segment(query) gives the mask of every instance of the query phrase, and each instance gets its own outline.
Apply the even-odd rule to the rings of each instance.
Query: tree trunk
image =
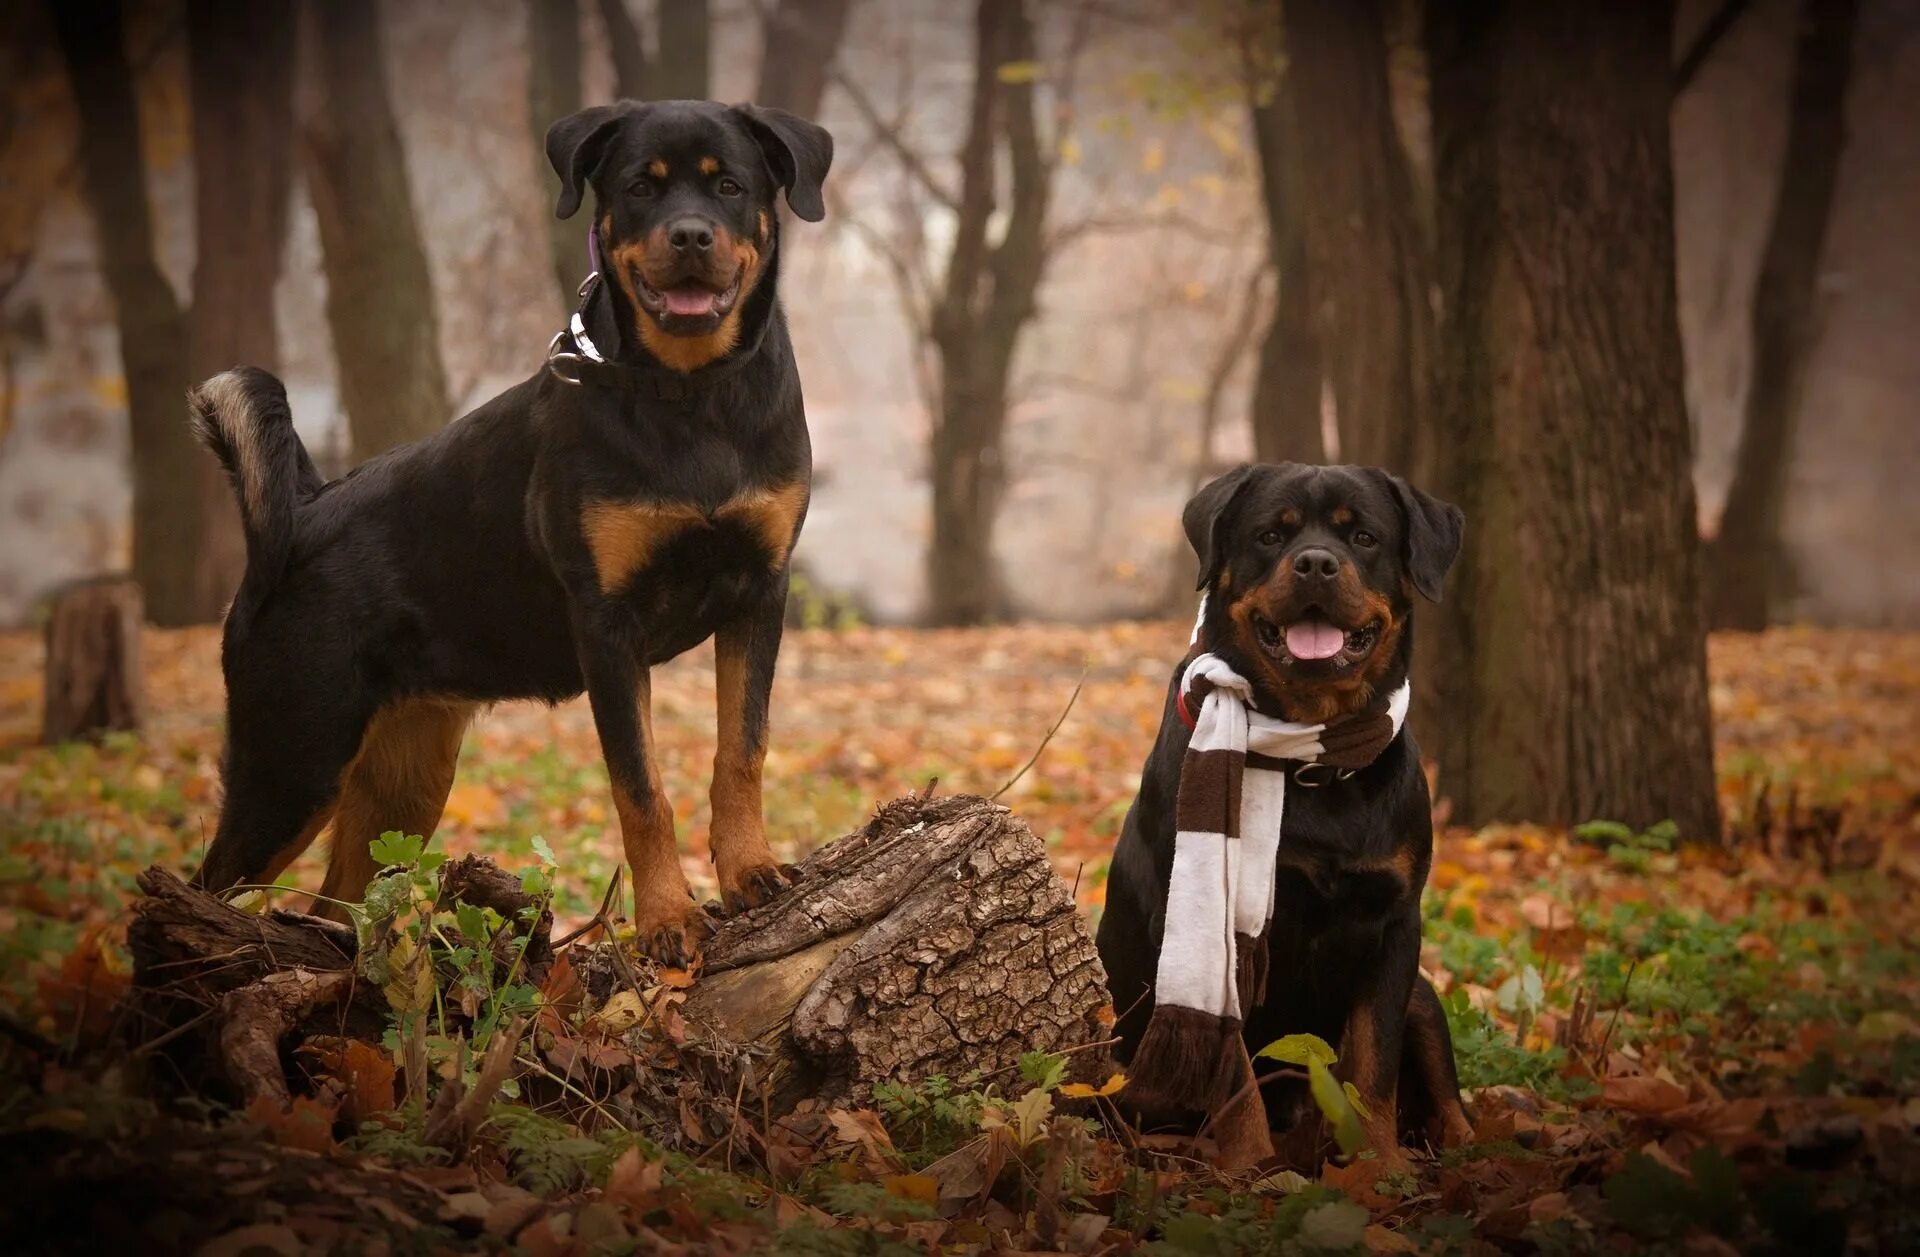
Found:
[[[107,732],[137,730],[144,719],[144,677],[141,646],[142,602],[140,587],[129,579],[104,578],[71,584],[54,595],[45,634],[43,742],[52,744]]]
[[[826,89],[829,71],[842,40],[853,0],[780,0],[763,19],[763,50],[755,102],[784,109],[804,118],[817,118]]]
[[[546,944],[551,917],[536,925],[521,980],[543,985],[569,1015],[542,1024],[540,1048],[553,1068],[582,1077],[598,1095],[634,1084],[637,1124],[662,1121],[684,1139],[681,1116],[689,1085],[706,1094],[698,1111],[728,1111],[745,1087],[754,1113],[780,1116],[808,1097],[825,1104],[869,1103],[874,1083],[1011,1070],[1024,1051],[1096,1047],[1108,1036],[1102,1018],[1109,1001],[1104,972],[1067,889],[1050,868],[1044,845],[1004,808],[978,797],[906,798],[884,806],[866,827],[818,850],[800,866],[796,889],[767,905],[724,921],[707,943],[698,982],[633,1026],[634,996],[660,990],[651,968],[604,943],[580,943],[565,953],[566,983],[547,980],[562,971]],[[144,873],[129,938],[138,1034],[147,1037],[193,1020],[202,1031],[174,1062],[190,1077],[217,1069],[241,1094],[283,1096],[289,1087],[273,1048],[315,1032],[379,1038],[386,1020],[385,996],[374,982],[349,991],[333,980],[356,964],[353,930],[294,913],[249,914],[156,869]],[[441,900],[483,904],[516,921],[518,880],[472,857],[444,866]],[[625,1007],[629,1014],[620,1038],[593,1038],[588,1028]],[[679,1070],[653,1068],[668,1020]],[[1098,1071],[1100,1056],[1075,1058],[1082,1074]]]
[[[1405,153],[1395,128],[1390,95],[1382,0],[1282,0],[1289,71],[1284,78],[1296,122],[1291,157],[1298,188],[1313,190],[1301,198],[1310,305],[1327,378],[1332,386],[1343,460],[1415,475],[1426,422],[1432,359],[1429,267]]]
[[[1695,513],[1675,292],[1669,135],[1671,6],[1596,7],[1573,0],[1515,3],[1429,10],[1444,331],[1435,489],[1464,507],[1470,534],[1439,617],[1442,696],[1422,733],[1441,762],[1439,786],[1465,823],[1504,819],[1567,823],[1606,817],[1642,827],[1672,817],[1690,839],[1718,838]]]
[[[1846,137],[1846,108],[1857,0],[1805,0],[1801,8],[1787,149],[1752,309],[1752,375],[1735,471],[1717,533],[1707,552],[1709,618],[1714,627],[1757,630],[1766,627],[1774,598],[1781,592],[1781,526],[1787,462],[1803,393],[1804,365],[1818,331],[1819,267]]]
[[[1267,100],[1254,102],[1249,109],[1258,158],[1268,237],[1269,263],[1277,278],[1273,312],[1261,346],[1252,399],[1252,427],[1257,461],[1321,462],[1326,456],[1321,420],[1322,377],[1319,346],[1314,334],[1302,207],[1292,166],[1293,126],[1286,85],[1282,81]]]
[[[354,461],[438,431],[451,417],[428,265],[409,192],[405,160],[388,94],[378,0],[333,0],[312,10],[318,101],[306,126],[305,168],[320,230],[327,284],[326,308],[338,360],[341,397],[348,416]]]
[[[614,67],[617,93],[621,98],[646,99],[649,88],[650,70],[645,46],[641,32],[624,0],[597,0],[610,58]]]
[[[132,486],[132,570],[144,593],[147,610],[157,624],[182,625],[218,618],[221,606],[205,604],[200,570],[215,509],[233,509],[224,485],[211,495],[210,459],[192,442],[182,401],[187,387],[187,324],[182,308],[155,256],[138,117],[118,0],[57,0],[49,5],[67,66],[79,119],[79,155],[86,198],[94,220],[103,277],[112,296],[127,394]]]
[[[581,64],[582,54],[578,0],[528,0],[529,64],[529,117],[537,170],[548,195],[548,210],[559,195],[559,179],[545,158],[546,130],[556,121],[582,108]],[[547,213],[549,253],[563,311],[571,311],[578,303],[577,289],[587,272],[587,236],[591,215],[579,214],[564,221]]]
[[[995,522],[1005,483],[1003,451],[1012,364],[1021,333],[1036,311],[1035,297],[1047,260],[1043,236],[1053,173],[1040,148],[1032,80],[1018,76],[1003,82],[998,69],[1004,64],[1029,62],[1035,58],[1034,31],[1023,0],[978,0],[974,82],[967,131],[960,156],[961,179],[955,235],[930,334],[940,362],[938,403],[931,443],[932,535],[927,567],[930,621],[942,625],[978,624],[998,615],[1002,602],[992,549]],[[1010,180],[1002,236],[990,244],[986,233],[996,207],[996,136],[1004,136]]]
[[[965,351],[957,346],[942,352],[941,408],[931,442],[932,484],[932,538],[928,557],[929,621],[936,625],[974,625],[994,620],[1004,601],[992,541],[1002,494],[1001,446],[1005,423],[1004,403],[993,404],[993,384],[978,385],[966,367]]]
[[[274,292],[280,274],[288,211],[294,70],[295,9],[290,0],[191,0],[186,15],[190,55],[195,188],[196,254],[187,357],[189,379],[202,380],[238,364],[279,371]],[[215,459],[203,454],[196,463],[195,490],[204,504],[207,528],[196,573],[196,602],[207,619],[217,619],[236,591],[246,560],[245,541],[232,492]]]
[[[652,80],[648,86],[655,99],[706,100],[710,95],[711,35],[708,0],[658,0],[656,51],[650,66]]]

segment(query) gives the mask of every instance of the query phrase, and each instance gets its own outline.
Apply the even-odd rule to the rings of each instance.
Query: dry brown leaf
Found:
[[[1642,1075],[1638,1076],[1610,1078],[1603,1082],[1601,1100],[1606,1106],[1644,1115],[1656,1115],[1670,1112],[1687,1104],[1689,1097],[1687,1090],[1676,1083],[1660,1078]]]

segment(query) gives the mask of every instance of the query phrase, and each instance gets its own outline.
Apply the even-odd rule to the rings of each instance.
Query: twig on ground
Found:
[[[996,801],[1022,779],[1027,772],[1032,768],[1070,714],[1083,688],[1089,672],[1089,666],[1083,665],[1083,670],[1061,714],[1048,731],[1025,764],[988,798]]]
[[[611,938],[611,927],[607,924],[612,906],[621,884],[625,866],[617,865],[597,911],[585,924],[561,938],[552,942],[550,946],[556,953],[562,948],[584,936],[596,927],[605,928]]]

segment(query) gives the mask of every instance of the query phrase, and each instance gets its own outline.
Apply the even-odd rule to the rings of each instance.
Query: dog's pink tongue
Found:
[[[1296,659],[1317,660],[1330,658],[1339,653],[1344,644],[1345,633],[1325,621],[1305,620],[1288,626],[1285,633],[1286,648]]]
[[[712,314],[717,294],[705,289],[689,286],[664,290],[662,294],[667,309],[671,314],[694,316]]]

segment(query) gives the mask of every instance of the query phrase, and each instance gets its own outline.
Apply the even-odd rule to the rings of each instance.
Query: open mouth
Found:
[[[1302,618],[1283,626],[1257,614],[1253,617],[1255,632],[1263,648],[1279,661],[1321,664],[1336,668],[1350,666],[1364,659],[1377,643],[1383,624],[1377,618],[1356,629],[1344,631],[1310,608]]]
[[[637,276],[637,288],[641,304],[666,327],[673,320],[697,321],[723,317],[731,311],[738,299],[742,284],[742,275],[737,273],[726,289],[718,290],[698,281],[687,281],[665,288],[656,288],[642,276]]]

